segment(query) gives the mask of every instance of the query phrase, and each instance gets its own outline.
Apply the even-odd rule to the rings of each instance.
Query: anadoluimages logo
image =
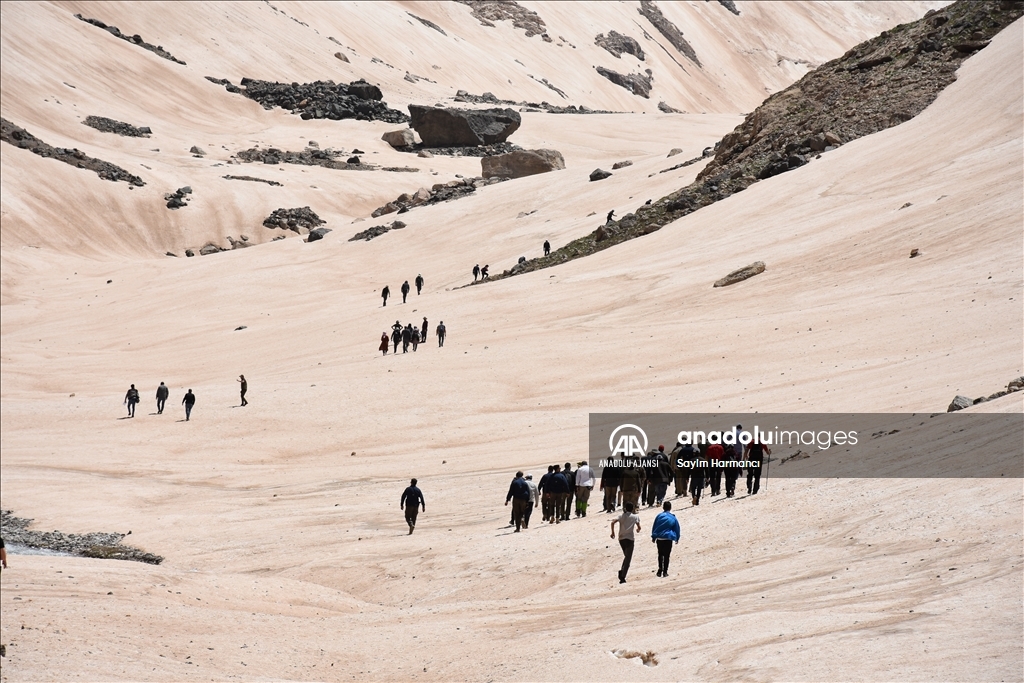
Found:
[[[648,439],[643,429],[633,424],[622,424],[613,431],[609,438],[609,446],[611,458],[628,458],[633,456],[642,457],[647,453]],[[617,442],[615,436],[619,434]]]

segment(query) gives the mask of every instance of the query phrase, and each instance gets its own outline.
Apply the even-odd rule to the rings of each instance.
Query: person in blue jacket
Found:
[[[678,543],[680,536],[680,528],[677,518],[671,512],[671,502],[665,501],[663,505],[663,511],[655,518],[652,528],[652,542],[657,543],[658,553],[658,569],[657,576],[666,578],[673,543]]]

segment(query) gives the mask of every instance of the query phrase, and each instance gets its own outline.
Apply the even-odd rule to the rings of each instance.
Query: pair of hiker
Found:
[[[673,544],[678,544],[681,532],[677,518],[671,513],[672,503],[666,500],[663,504],[663,511],[656,517],[652,526],[652,540],[658,547],[658,564],[657,577],[668,577],[669,562]],[[635,545],[635,533],[641,531],[640,517],[635,511],[633,503],[623,503],[623,513],[616,519],[611,522],[611,538],[616,539],[615,526],[619,525],[618,539],[623,553],[623,561],[618,574],[619,582],[625,584]]]

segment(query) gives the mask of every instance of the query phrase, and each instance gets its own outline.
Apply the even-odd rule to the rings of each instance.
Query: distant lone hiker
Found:
[[[401,287],[401,291],[403,299],[403,303],[406,303],[406,300],[411,288],[407,280],[406,280]]]
[[[472,271],[474,283],[478,280],[481,271],[479,266],[478,264],[474,266]]]
[[[543,248],[544,256],[548,256],[550,254],[551,248],[550,242],[546,239],[543,244]]]
[[[425,344],[428,339],[428,335],[429,329],[428,320],[424,316],[420,332],[420,337],[421,343]]]
[[[606,223],[610,223],[613,219],[614,213],[615,213],[614,209],[607,214]]]
[[[240,393],[241,405],[242,407],[247,406],[248,403],[245,397],[247,390],[247,382],[244,375],[240,375],[237,381],[240,383]]]
[[[156,392],[157,412],[158,414],[162,414],[166,401],[169,396],[169,390],[165,383],[161,382]]]
[[[412,477],[410,485],[404,491],[401,497],[400,504],[400,509],[404,509],[406,521],[409,527],[410,536],[414,531],[420,507],[425,511],[425,500],[421,491],[417,486],[417,479]]]
[[[436,333],[438,340],[439,347],[443,347],[446,334],[446,329],[442,320],[436,328]]]
[[[183,399],[182,403],[185,408],[186,421],[190,421],[190,415],[196,399],[191,389],[188,390]]]
[[[135,411],[135,405],[140,401],[140,396],[134,384],[131,384],[130,387],[125,396],[124,402],[127,406],[128,410],[128,417],[134,417]]]
[[[390,291],[388,286],[385,286],[382,291],[381,295],[383,299],[383,306],[387,307],[386,306],[387,299],[390,295]]]
[[[424,280],[421,274],[418,274],[415,280],[415,286],[417,291],[417,295],[419,295],[424,285]]]
[[[383,333],[380,341],[379,350],[382,351],[382,355],[386,356],[389,348],[389,337],[386,331]]]

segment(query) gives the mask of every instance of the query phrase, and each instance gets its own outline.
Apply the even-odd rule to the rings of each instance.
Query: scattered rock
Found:
[[[131,186],[144,186],[145,182],[140,178],[113,164],[89,156],[76,148],[62,148],[54,147],[40,140],[22,128],[5,119],[0,118],[0,139],[19,148],[28,150],[44,158],[52,158],[76,167],[94,171],[101,179],[113,181],[125,181]]]
[[[601,180],[609,177],[612,175],[610,172],[597,168],[590,174],[589,179],[591,182]]]
[[[247,326],[243,325],[240,325],[233,330],[235,331],[239,331],[247,329]]]
[[[910,253],[910,258],[914,258],[920,255],[919,249],[915,248],[913,248]]]
[[[189,151],[192,155],[203,156],[207,153],[203,149],[197,146],[192,146]]]
[[[365,164],[360,161],[352,162],[353,156],[346,161],[340,161],[339,157],[344,156],[343,152],[330,149],[321,150],[317,148],[308,147],[298,152],[290,151],[285,151],[275,148],[261,149],[256,147],[240,151],[234,156],[240,161],[245,162],[270,164],[287,163],[311,166],[315,165],[337,170],[375,170],[380,167],[370,164]]]
[[[663,101],[658,103],[658,109],[664,113],[686,113],[673,107],[672,107]]]
[[[652,82],[650,75],[632,74],[624,75],[606,68],[598,66],[596,69],[598,73],[614,83],[628,90],[634,94],[645,98],[649,98]]]
[[[659,664],[656,653],[652,651],[640,652],[620,649],[612,652],[617,657],[623,659],[631,659],[638,658],[646,666],[656,666]]]
[[[349,63],[350,63],[350,61],[348,57],[342,53],[340,52],[336,52],[335,54],[334,52],[334,57],[344,62]]]
[[[164,198],[168,209],[175,209],[188,206],[183,197],[192,193],[191,187],[185,186],[186,187],[180,188],[173,193],[164,194]]]
[[[136,34],[130,36],[123,34],[116,26],[110,26],[99,20],[84,17],[80,14],[73,15],[78,19],[102,29],[117,37],[150,51],[159,56],[179,64],[184,65],[187,63],[176,58],[168,52],[162,46],[149,44],[143,40],[140,35]]]
[[[374,210],[370,216],[374,218],[394,212],[403,213],[420,205],[433,204],[458,199],[473,193],[477,188],[507,180],[506,176],[489,178],[477,177],[456,179],[447,183],[436,183],[431,189],[421,188],[412,195],[404,193],[394,200]]]
[[[403,229],[407,226],[404,222],[395,220],[389,225],[384,225],[374,226],[363,231],[357,233],[347,241],[356,241],[363,240],[368,241],[391,230]]]
[[[149,137],[152,131],[149,127],[136,127],[130,124],[103,117],[93,116],[90,115],[82,122],[83,124],[103,132],[107,132],[129,137]]]
[[[410,104],[409,109],[411,116],[411,124],[427,147],[469,146],[488,145],[503,142],[521,126],[521,116],[512,109],[498,109],[472,110],[431,107]]]
[[[412,147],[415,143],[415,136],[414,131],[409,127],[404,129],[385,132],[382,136],[382,140],[386,142],[392,147],[398,149]]]
[[[423,149],[422,149],[417,152],[417,156],[423,158],[432,158],[433,154],[427,150]]]
[[[446,32],[440,27],[435,23],[420,17],[409,12],[406,13],[410,16],[415,19],[424,25],[437,31],[443,35],[447,36]]]
[[[629,160],[623,160],[625,161],[615,162],[612,166],[612,170],[616,170],[627,167],[633,165],[633,162]]]
[[[277,228],[289,230],[301,234],[305,234],[326,223],[316,213],[311,210],[309,206],[288,209],[282,208],[277,209],[261,223],[266,227],[272,229]]]
[[[129,546],[121,545],[121,541],[127,534],[110,533],[66,534],[56,530],[52,532],[31,531],[27,529],[33,520],[14,517],[12,510],[3,510],[0,514],[0,531],[6,544],[15,544],[38,549],[44,549],[76,556],[137,561],[153,564],[160,564],[164,558]]]
[[[195,255],[193,250],[189,249],[185,249],[185,256],[188,257],[192,257]]]
[[[611,30],[608,35],[600,34],[595,38],[595,44],[604,49],[617,58],[621,58],[621,53],[626,53],[635,57],[641,62],[645,60],[644,52],[638,42],[634,39]]]
[[[946,412],[954,412],[974,405],[974,401],[967,397],[958,394],[949,405]]]
[[[559,151],[547,149],[538,149],[534,150],[520,150],[497,156],[482,157],[481,161],[483,178],[501,177],[513,179],[556,170],[561,170],[565,168],[564,158]]]
[[[210,242],[205,245],[201,247],[199,251],[200,255],[208,255],[221,252],[227,250],[211,242]]]
[[[545,101],[540,102],[516,101],[499,99],[490,92],[486,92],[479,96],[471,94],[464,90],[458,90],[456,95],[453,99],[458,102],[481,104],[490,104],[512,106],[519,106],[521,110],[534,111],[542,111],[555,114],[597,114],[624,113],[607,110],[597,110],[584,106],[569,105],[565,106],[553,105]],[[540,79],[539,82],[556,91],[564,97],[564,93],[553,86],[544,79]]]
[[[671,157],[682,153],[684,151],[680,148],[674,148],[670,150],[670,151],[667,155],[667,157]]]
[[[736,6],[734,0],[718,0],[719,4],[735,15],[740,16],[740,10]]]
[[[310,230],[306,242],[312,242],[320,240],[328,233],[332,230],[324,227],[321,227]]]
[[[175,253],[169,251],[164,253],[166,254],[164,255],[171,257],[177,257]]]
[[[750,265],[732,272],[714,283],[715,288],[728,286],[742,281],[761,273],[765,271],[765,263],[762,261],[758,261]]]

